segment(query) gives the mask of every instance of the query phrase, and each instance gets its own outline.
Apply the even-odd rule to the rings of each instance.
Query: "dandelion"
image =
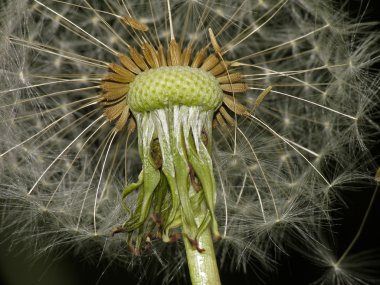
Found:
[[[377,104],[375,96],[379,77],[370,70],[380,57],[375,45],[380,36],[368,32],[374,24],[361,22],[360,18],[350,19],[328,1],[225,1],[165,0],[129,1],[104,1],[16,0],[1,4],[1,34],[0,147],[2,229],[13,229],[15,241],[32,238],[38,252],[67,248],[80,250],[83,254],[126,264],[129,268],[140,267],[142,281],[147,268],[163,273],[163,283],[183,277],[186,263],[193,284],[220,284],[218,266],[245,270],[253,261],[270,272],[274,268],[280,254],[314,248],[309,257],[321,256],[324,249],[323,238],[332,222],[330,213],[342,199],[341,190],[351,182],[368,182],[370,175],[363,162],[367,159],[367,130],[377,127],[370,116]]]

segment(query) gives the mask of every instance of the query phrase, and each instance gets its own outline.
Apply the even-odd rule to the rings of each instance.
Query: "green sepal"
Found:
[[[210,220],[211,222],[211,217],[209,211],[206,209],[203,210],[207,211],[207,212],[201,224],[198,229],[197,235],[196,236],[196,240],[199,240],[200,236],[204,233],[205,230],[209,228]]]
[[[165,201],[166,195],[168,192],[168,183],[166,177],[162,174],[164,173],[160,172],[160,180],[155,192],[154,201],[154,207],[153,214],[160,214],[158,215],[162,216],[162,205],[163,207]],[[161,219],[163,218],[161,217],[160,217]]]
[[[183,224],[187,224],[187,231],[183,232],[194,240],[197,230],[197,226],[195,220],[195,214],[193,208],[191,204],[189,190],[190,184],[188,162],[176,151],[173,156],[174,156],[176,176],[177,191],[179,195],[181,206],[181,213]]]
[[[132,231],[136,229],[140,226],[145,222],[150,210],[153,194],[160,180],[160,171],[156,169],[155,165],[149,154],[148,150],[144,150],[144,154],[143,163],[144,167],[143,172],[145,177],[139,193],[137,204],[138,205],[133,217],[124,224],[124,228],[128,231]]]
[[[220,239],[220,234],[218,230],[218,226],[214,211],[215,204],[216,200],[216,185],[214,177],[212,170],[212,162],[207,149],[205,145],[202,143],[199,144],[199,152],[196,150],[194,142],[191,136],[189,137],[187,148],[189,160],[192,165],[197,176],[202,185],[205,200],[211,216],[211,225],[213,237],[216,239]]]
[[[125,202],[125,198],[132,192],[142,185],[142,184],[144,180],[144,176],[143,171],[141,171],[138,177],[138,181],[134,183],[132,183],[126,186],[122,193],[122,202],[123,200],[122,206],[129,214],[131,211]]]
[[[180,201],[176,186],[176,182],[174,177],[168,173],[167,169],[163,166],[163,172],[168,181],[170,193],[171,193],[171,208],[166,221],[166,225],[165,225],[163,230],[163,234],[167,236],[169,231],[168,225],[172,223],[174,220],[177,214],[180,203]]]

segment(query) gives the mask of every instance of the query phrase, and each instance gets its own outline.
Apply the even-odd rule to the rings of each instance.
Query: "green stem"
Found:
[[[220,285],[221,283],[220,279],[213,245],[213,241],[210,229],[206,229],[200,236],[198,241],[199,243],[199,247],[205,251],[200,252],[191,245],[190,241],[186,238],[184,238],[185,247],[186,251],[187,259],[192,285]],[[200,222],[198,218],[196,222]]]

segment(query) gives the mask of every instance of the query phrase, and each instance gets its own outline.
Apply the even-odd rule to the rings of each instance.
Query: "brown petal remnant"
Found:
[[[110,121],[114,121],[116,131],[121,131],[127,124],[129,133],[134,132],[136,125],[133,116],[128,105],[128,94],[131,84],[139,74],[150,69],[156,69],[167,66],[188,66],[192,68],[199,68],[209,72],[218,80],[221,88],[224,92],[223,104],[215,112],[213,125],[225,127],[236,125],[235,119],[236,115],[247,116],[250,114],[245,107],[238,102],[234,95],[236,93],[244,93],[248,90],[248,86],[242,79],[241,74],[236,72],[230,73],[228,69],[233,63],[222,59],[221,52],[222,50],[211,28],[209,32],[212,46],[215,52],[208,54],[208,47],[203,47],[193,56],[193,48],[191,44],[184,48],[174,39],[171,40],[167,50],[160,43],[157,48],[147,42],[142,43],[140,51],[133,47],[129,47],[129,55],[118,53],[117,56],[120,64],[114,63],[108,64],[109,72],[102,79],[100,86],[102,93],[99,100],[103,106],[104,114]],[[128,25],[137,30],[144,31],[148,29],[145,25],[130,17],[127,16],[122,19]],[[271,89],[267,89],[257,98],[255,106],[256,108],[268,93]]]
[[[244,106],[237,101],[237,99],[232,96],[228,95],[225,95],[223,101],[224,105],[231,111],[237,114],[238,115],[245,116],[250,114]]]
[[[221,84],[221,88],[224,89],[222,90],[230,93],[243,93],[247,91],[248,89],[248,85],[245,83],[234,83],[232,84]]]
[[[141,70],[131,58],[123,54],[119,54],[118,57],[123,66],[127,69],[136,74],[142,73],[141,72]]]
[[[134,29],[139,31],[146,32],[149,30],[148,26],[141,22],[136,19],[133,18],[129,16],[125,16],[121,17],[122,22]]]
[[[210,38],[211,43],[215,51],[218,55],[221,55],[222,52],[220,46],[217,41],[212,29],[210,27],[208,30]]]
[[[262,91],[262,92],[256,99],[254,107],[254,110],[261,104],[265,97],[269,94],[272,89],[272,86],[267,87],[265,90]]]

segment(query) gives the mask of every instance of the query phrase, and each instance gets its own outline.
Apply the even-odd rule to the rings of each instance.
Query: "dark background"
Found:
[[[110,284],[136,284],[138,279],[130,272],[118,266],[110,268],[104,271],[107,264],[94,265],[80,259],[76,256],[66,256],[56,262],[51,263],[51,259],[45,257],[40,260],[28,259],[25,253],[20,253],[20,248],[15,247],[10,250],[10,246],[8,242],[1,243],[5,239],[0,237],[0,283],[4,285],[70,285],[93,285],[97,283],[101,285]],[[350,208],[343,211],[344,220],[340,220],[340,225],[336,226],[335,231],[340,233],[337,240],[338,252],[343,252],[355,235],[370,201],[374,189],[367,189],[370,191],[352,192],[345,196]],[[286,284],[307,284],[318,277],[322,273],[312,263],[295,254],[287,258],[279,268],[278,275],[265,277],[264,285]],[[352,250],[351,253],[372,249],[380,249],[380,235],[378,231],[380,216],[380,195],[378,195],[369,216],[362,234]],[[224,285],[234,284],[258,284],[253,269],[245,273],[239,272],[221,271],[221,277]],[[374,0],[370,1],[364,0],[364,6],[369,2],[365,20],[380,20],[380,0]],[[347,8],[354,16],[359,13],[360,1],[341,1],[348,3]],[[380,136],[377,135],[378,142],[372,149],[373,155],[377,158],[376,163],[380,166]],[[372,31],[380,33],[380,25]],[[159,277],[154,284],[161,284]],[[380,259],[377,269],[380,273]]]

